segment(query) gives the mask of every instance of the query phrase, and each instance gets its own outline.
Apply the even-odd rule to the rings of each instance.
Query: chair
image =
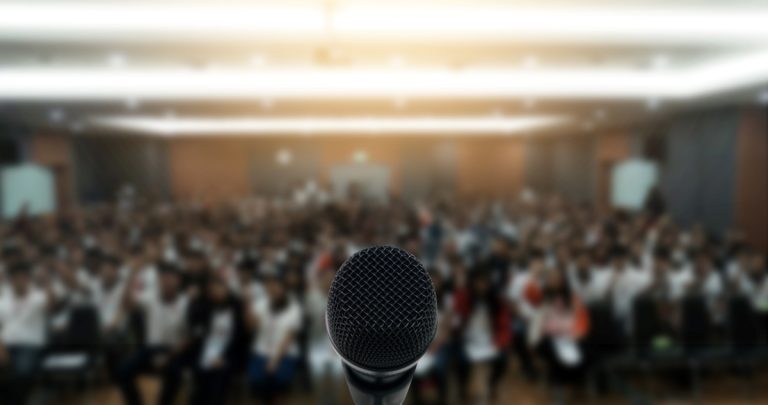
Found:
[[[650,376],[650,364],[647,359],[634,345],[630,345],[630,341],[625,334],[623,326],[615,317],[612,306],[608,303],[598,303],[588,306],[590,316],[590,330],[585,339],[584,345],[589,365],[587,376],[589,402],[593,404],[598,385],[621,394],[629,403],[638,404],[650,403],[643,392],[639,391],[628,381],[619,377],[618,370],[633,370],[640,369]],[[633,318],[639,320],[640,325],[636,324],[631,337],[632,342],[651,341],[655,312],[647,300],[640,298],[633,305]]]
[[[93,306],[83,305],[71,309],[66,329],[58,344],[47,352],[41,363],[41,377],[47,385],[55,383],[67,383],[71,385],[87,387],[91,382],[95,380],[100,350],[100,329],[98,312]]]
[[[691,387],[694,398],[698,398],[700,391],[700,385],[699,378],[701,370],[705,367],[716,365],[724,365],[729,356],[728,348],[715,342],[714,326],[705,299],[697,294],[685,298],[682,303],[681,339],[692,382]]]
[[[755,372],[759,362],[766,357],[767,352],[764,341],[765,335],[760,317],[747,297],[739,295],[729,298],[727,309],[728,323],[728,338],[731,363],[738,369],[744,370],[748,377],[745,381],[748,385],[746,390],[751,391],[750,387],[754,381]]]

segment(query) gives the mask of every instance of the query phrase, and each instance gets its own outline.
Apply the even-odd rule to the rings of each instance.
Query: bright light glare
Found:
[[[447,117],[443,118],[431,117],[403,118],[327,118],[323,117],[311,118],[182,118],[169,119],[147,116],[113,116],[91,118],[92,125],[113,129],[164,136],[257,135],[296,135],[301,134],[334,135],[366,135],[382,133],[392,134],[417,135],[431,134],[438,135],[460,135],[509,134],[561,125],[570,122],[568,118],[560,116],[534,116],[497,118],[491,117]]]
[[[249,39],[278,38],[292,40],[316,39],[332,32],[335,38],[343,40],[492,40],[553,41],[607,43],[688,43],[710,45],[714,43],[763,44],[768,38],[768,8],[749,7],[609,6],[560,6],[538,7],[491,4],[459,4],[412,2],[368,4],[357,2],[337,5],[329,16],[323,4],[286,4],[277,2],[206,4],[195,3],[159,4],[155,2],[62,2],[58,3],[19,1],[0,5],[0,37],[11,37],[17,40],[66,39],[89,41],[106,41],[118,38],[132,41]]]
[[[495,98],[518,97],[578,99],[606,98],[611,99],[687,99],[764,83],[768,78],[768,51],[763,50],[685,69],[641,70],[575,69],[470,69],[464,70],[428,69],[276,69],[255,71],[251,69],[233,70],[159,70],[48,69],[16,68],[0,69],[0,99],[37,100],[53,99],[74,100],[121,100],[133,98],[174,100],[193,99],[253,99],[298,98],[302,99],[379,98]]]

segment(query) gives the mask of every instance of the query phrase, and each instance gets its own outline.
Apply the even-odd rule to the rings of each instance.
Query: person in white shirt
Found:
[[[698,294],[704,298],[707,304],[713,322],[717,324],[721,324],[725,322],[725,303],[724,298],[725,288],[722,275],[715,268],[709,253],[701,250],[696,256],[693,268],[693,281],[689,287],[689,294]]]
[[[594,266],[592,260],[590,251],[584,250],[579,254],[575,265],[568,267],[568,278],[571,288],[582,300],[586,305],[601,302],[607,298],[611,283],[613,271],[611,267]]]
[[[265,284],[267,297],[246,303],[247,319],[248,325],[255,333],[248,369],[248,380],[254,394],[267,404],[277,401],[281,394],[285,391],[292,381],[297,367],[299,351],[296,336],[301,326],[302,318],[302,311],[300,305],[288,294],[284,281],[276,274],[265,275]]]
[[[137,307],[143,311],[146,325],[146,344],[131,355],[121,364],[119,371],[119,385],[125,401],[129,405],[142,405],[142,400],[135,383],[139,374],[149,369],[156,369],[162,376],[162,386],[157,400],[160,405],[172,405],[181,383],[181,376],[189,361],[188,340],[186,329],[188,298],[182,291],[180,276],[177,269],[172,264],[162,263],[159,267],[158,289],[143,288],[138,295],[135,291],[127,291],[124,305],[130,308]],[[134,286],[135,273],[128,284],[129,288]]]
[[[650,271],[633,266],[629,264],[626,251],[623,247],[615,247],[612,253],[611,265],[613,273],[613,278],[611,288],[611,298],[613,303],[614,311],[617,320],[623,323],[627,331],[631,330],[632,322],[631,316],[632,310],[632,306],[636,297],[644,291],[651,283],[652,279]]]
[[[8,370],[11,378],[7,379],[8,386],[2,385],[2,400],[15,404],[21,404],[25,403],[46,342],[46,318],[51,301],[49,288],[45,291],[38,289],[32,284],[29,266],[24,263],[16,263],[8,271],[10,289],[0,297],[0,370]]]
[[[126,267],[122,267],[119,258],[112,256],[105,256],[100,259],[96,276],[90,283],[89,287],[91,300],[98,311],[107,368],[112,378],[116,380],[120,357],[122,357],[127,338],[125,327],[125,320],[122,316],[121,309],[127,282],[127,272],[131,270]]]

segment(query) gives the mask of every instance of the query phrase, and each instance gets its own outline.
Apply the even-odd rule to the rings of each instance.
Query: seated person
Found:
[[[9,282],[9,288],[0,297],[0,370],[8,375],[1,387],[3,393],[0,397],[9,404],[26,404],[31,384],[37,370],[46,341],[46,319],[51,301],[50,289],[39,289],[33,285],[29,267],[26,263],[18,263],[11,266],[8,272]]]
[[[248,325],[255,333],[248,369],[248,379],[254,394],[265,403],[275,403],[291,384],[297,367],[299,350],[296,338],[301,326],[302,312],[299,304],[288,294],[285,282],[275,273],[265,275],[266,298],[243,302],[246,306]]]
[[[147,332],[146,345],[141,347],[122,362],[119,368],[119,385],[123,396],[127,405],[139,405],[143,403],[136,385],[136,379],[140,373],[152,369],[159,371],[162,377],[162,385],[158,400],[159,405],[172,405],[181,381],[181,374],[188,360],[187,339],[185,324],[189,298],[182,292],[180,276],[175,266],[166,263],[159,266],[159,284],[157,288],[146,288],[140,291],[128,291],[126,294],[125,307],[139,307],[145,314]],[[132,289],[134,284],[132,279],[128,285]]]
[[[193,335],[195,383],[195,391],[191,397],[191,403],[197,405],[226,404],[227,388],[230,378],[238,363],[240,341],[244,335],[244,328],[241,302],[229,289],[223,276],[212,274],[204,284],[205,289],[195,304],[195,310],[190,313],[190,329]]]
[[[542,293],[542,304],[539,308],[530,328],[528,339],[530,345],[538,349],[546,363],[548,370],[548,377],[553,384],[560,385],[575,382],[581,377],[581,373],[586,363],[581,346],[581,342],[588,332],[589,326],[589,314],[577,296],[572,293],[562,271],[553,269],[547,273]]]

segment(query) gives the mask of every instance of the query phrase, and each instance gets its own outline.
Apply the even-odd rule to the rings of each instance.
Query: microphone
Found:
[[[339,269],[330,287],[326,312],[326,325],[332,346],[343,362],[348,387],[355,405],[401,405],[405,399],[418,361],[428,348],[437,331],[437,303],[435,291],[430,278],[423,265],[411,254],[399,248],[381,246],[363,249],[350,257]]]

